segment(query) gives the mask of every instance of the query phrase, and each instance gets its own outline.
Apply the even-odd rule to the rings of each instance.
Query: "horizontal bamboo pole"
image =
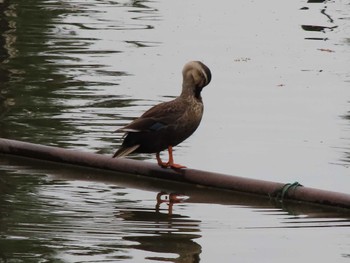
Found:
[[[247,193],[265,196],[272,198],[280,198],[284,200],[293,200],[313,203],[330,206],[350,209],[350,194],[341,193],[294,185],[247,178],[224,174],[193,169],[169,169],[162,168],[155,164],[147,162],[122,158],[112,158],[108,156],[98,154],[82,152],[60,148],[0,138],[0,153],[62,163],[125,173],[161,179],[211,187],[224,190],[230,190]]]

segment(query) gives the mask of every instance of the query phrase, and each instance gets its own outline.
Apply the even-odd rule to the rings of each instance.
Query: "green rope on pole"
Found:
[[[296,187],[303,186],[298,182],[293,182],[295,183],[290,184],[292,183],[289,183],[285,185],[284,186],[282,189],[281,196],[281,200],[283,200],[285,196],[288,192],[288,191],[293,190],[295,190]]]
[[[293,183],[289,183],[285,184],[279,192],[280,194],[277,195],[277,199],[279,199],[279,201],[283,202],[284,199],[286,195],[289,191],[294,190],[298,187],[302,187],[303,185],[302,186],[299,182],[295,182]]]

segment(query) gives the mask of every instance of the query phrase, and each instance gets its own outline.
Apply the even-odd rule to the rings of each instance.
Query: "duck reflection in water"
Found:
[[[200,225],[201,221],[189,218],[190,217],[178,214],[159,213],[161,204],[165,204],[169,205],[169,210],[175,204],[186,200],[188,197],[178,194],[161,192],[156,195],[156,209],[152,208],[147,208],[143,206],[129,208],[124,206],[116,207],[116,217],[130,223],[131,224],[124,223],[123,225],[128,226],[127,233],[122,239],[133,242],[128,247],[143,251],[148,251],[147,256],[144,260],[152,260],[164,262],[192,262],[190,263],[200,262],[200,255],[203,249],[195,240],[201,237],[200,232]]]
[[[112,158],[125,156],[131,153],[156,153],[157,162],[161,167],[165,168],[169,167],[174,168],[186,168],[186,166],[174,163],[173,152],[173,147],[187,139],[198,127],[201,121],[203,113],[203,104],[201,94],[202,89],[211,82],[211,73],[208,67],[199,61],[191,61],[185,65],[182,72],[183,76],[182,92],[177,98],[171,101],[161,103],[154,106],[132,122],[124,127],[117,130],[117,132],[125,132],[124,141]],[[168,148],[169,159],[168,162],[163,162],[160,157],[160,152]]]

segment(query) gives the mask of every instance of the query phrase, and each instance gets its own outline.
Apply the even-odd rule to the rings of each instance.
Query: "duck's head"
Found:
[[[182,72],[183,76],[183,87],[182,94],[185,95],[193,95],[197,98],[200,98],[200,93],[204,87],[210,83],[211,79],[211,72],[208,67],[201,62],[199,61],[192,61],[187,63],[186,63],[184,67]]]

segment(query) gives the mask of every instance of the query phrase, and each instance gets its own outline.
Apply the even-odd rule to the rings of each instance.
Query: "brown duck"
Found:
[[[192,135],[199,125],[203,114],[203,104],[201,96],[201,92],[204,87],[210,83],[211,79],[211,73],[208,67],[199,61],[191,61],[185,65],[182,72],[183,76],[182,92],[178,98],[168,102],[164,102],[154,106],[148,110],[142,115],[124,127],[117,130],[117,132],[125,132],[124,140],[119,150],[114,154],[113,158],[125,156],[131,153],[156,153],[157,162],[161,167],[182,168],[186,166],[174,163],[172,151],[172,147],[177,145]],[[168,148],[169,158],[168,163],[162,162],[160,156],[160,152]]]

